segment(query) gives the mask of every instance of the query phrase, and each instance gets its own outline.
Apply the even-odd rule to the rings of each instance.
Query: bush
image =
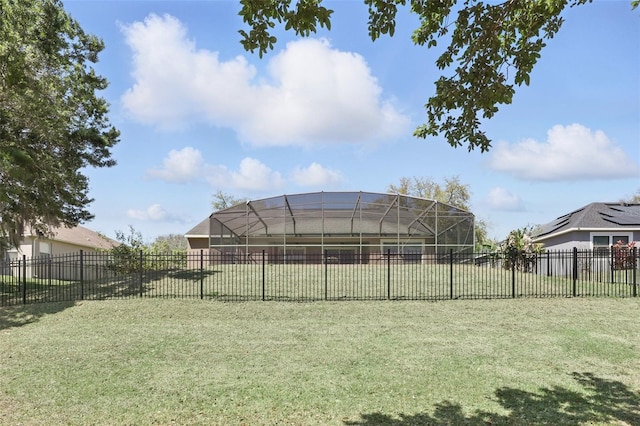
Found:
[[[636,260],[637,252],[635,249],[635,240],[629,243],[625,243],[621,241],[617,241],[613,246],[613,268],[616,270],[636,269]]]
[[[534,243],[531,234],[533,230],[530,226],[525,228],[517,229],[510,232],[506,240],[501,243],[497,250],[497,252],[503,260],[503,268],[510,269],[514,267],[517,271],[529,272],[533,271],[537,262],[537,256],[544,251],[541,244]]]

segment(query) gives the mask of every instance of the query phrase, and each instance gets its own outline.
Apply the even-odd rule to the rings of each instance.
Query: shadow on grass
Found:
[[[54,314],[62,311],[75,305],[75,302],[71,301],[65,301],[67,302],[49,303],[39,303],[35,304],[6,307],[0,309],[0,330],[2,330],[14,327],[18,327],[38,321],[42,317],[49,314]]]
[[[112,274],[96,280],[91,280],[81,283],[79,281],[57,282],[50,284],[45,280],[39,280],[30,279],[27,283],[27,288],[25,293],[22,283],[13,283],[9,285],[3,285],[0,294],[0,307],[47,302],[53,303],[67,301],[119,299],[146,296],[144,295],[175,297],[193,297],[201,280],[206,280],[220,271],[210,270],[183,270],[167,269],[165,270],[148,270],[126,274]],[[159,293],[157,287],[162,288]]]
[[[471,413],[464,413],[462,405],[448,401],[444,401],[435,405],[433,414],[423,413],[395,416],[379,413],[362,414],[359,421],[345,421],[345,425],[380,425],[397,426],[420,425],[469,425],[473,426],[502,425],[548,425],[569,426],[598,423],[634,425],[640,425],[640,392],[633,391],[626,385],[618,381],[599,378],[591,373],[574,373],[570,375],[583,388],[580,393],[563,387],[543,388],[535,393],[507,387],[497,389],[495,393],[496,401],[510,414],[502,414],[479,410]]]
[[[170,270],[152,270],[144,271],[142,275],[138,273],[111,278],[103,282],[93,283],[88,283],[83,290],[84,292],[84,298],[94,300],[121,298],[127,298],[146,295],[153,292],[155,287],[158,286],[162,288],[160,296],[171,296],[175,297],[184,296],[192,296],[194,294],[183,294],[185,288],[199,284],[201,279],[205,280],[219,271],[207,270],[203,271],[197,270]]]

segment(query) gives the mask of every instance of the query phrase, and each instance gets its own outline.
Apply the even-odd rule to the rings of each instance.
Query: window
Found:
[[[628,235],[616,236],[614,235],[612,239],[611,244],[613,245],[619,242],[623,243],[624,244],[628,244],[629,242],[629,237]]]
[[[39,242],[39,253],[40,257],[48,258],[51,257],[51,243],[47,242]]]
[[[610,252],[610,247],[618,242],[622,242],[624,244],[628,244],[631,240],[631,234],[616,234],[596,233],[592,233],[591,236],[592,247],[594,251],[594,255],[598,256],[603,257],[609,256]]]
[[[599,256],[607,256],[609,252],[609,236],[593,236],[592,239],[593,245],[594,255]]]
[[[389,251],[392,256],[396,257],[399,255],[405,263],[420,263],[422,256],[423,246],[421,242],[415,241],[403,244],[398,247],[397,242],[383,241],[382,246],[383,254],[387,254]]]

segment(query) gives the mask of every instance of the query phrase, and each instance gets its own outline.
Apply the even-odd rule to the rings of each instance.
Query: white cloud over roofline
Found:
[[[327,187],[339,185],[344,179],[343,175],[338,171],[327,168],[315,162],[314,162],[304,169],[299,167],[294,170],[292,174],[292,179],[298,186],[309,187]]]
[[[252,193],[276,190],[283,188],[287,184],[285,180],[279,172],[273,170],[258,160],[250,157],[245,157],[240,163],[238,170],[229,170],[226,166],[220,165],[211,167],[210,172],[207,177],[207,181],[213,186],[219,188],[227,188],[239,191]]]
[[[547,140],[543,143],[530,138],[514,144],[499,143],[493,148],[489,164],[492,169],[509,174],[519,179],[539,181],[557,181],[603,179],[614,179],[640,177],[640,165],[612,141],[600,130],[594,131],[580,124],[572,124],[567,126],[556,125],[547,132]]]
[[[512,211],[520,211],[524,210],[522,199],[517,195],[502,187],[496,187],[491,189],[487,197],[487,203],[489,207],[495,210]]]
[[[156,178],[164,181],[176,183],[185,183],[190,182],[198,178],[206,168],[205,162],[200,151],[190,147],[186,147],[180,150],[171,150],[163,161],[163,168],[156,168],[148,170],[146,174],[147,178]]]
[[[129,209],[127,212],[127,216],[134,219],[142,221],[157,222],[184,222],[179,216],[173,215],[168,212],[159,204],[154,204],[143,210],[137,209]]]
[[[267,66],[268,74],[259,76],[256,69],[242,56],[222,61],[217,52],[197,48],[195,42],[187,38],[187,30],[179,20],[169,15],[158,16],[152,13],[144,21],[122,26],[122,31],[133,54],[133,86],[121,97],[124,106],[135,120],[166,129],[179,128],[194,122],[202,122],[217,126],[233,128],[243,142],[258,146],[309,145],[335,143],[373,143],[392,139],[409,132],[410,120],[389,101],[382,98],[382,90],[363,57],[355,53],[338,51],[325,39],[304,39],[288,43],[284,49],[269,59]]]
[[[303,187],[334,186],[338,185],[344,180],[342,172],[324,166],[316,162],[311,163],[308,167],[295,167],[289,174],[287,179],[281,172],[274,170],[259,160],[251,157],[245,157],[240,162],[235,170],[225,165],[209,164],[199,150],[192,147],[186,147],[179,150],[171,150],[164,159],[160,167],[149,169],[146,174],[147,178],[172,183],[181,183],[206,182],[214,188],[249,193],[271,192],[284,189],[287,184],[291,182]]]

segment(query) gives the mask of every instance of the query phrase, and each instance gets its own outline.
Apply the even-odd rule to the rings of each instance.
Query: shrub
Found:
[[[509,234],[506,240],[501,243],[497,250],[497,252],[503,260],[503,266],[506,270],[515,267],[518,271],[531,272],[536,264],[538,255],[544,251],[541,244],[534,243],[531,235],[533,228],[529,227],[525,227],[520,229],[512,230]]]
[[[636,265],[636,257],[638,251],[634,250],[636,242],[625,243],[621,241],[617,241],[613,246],[612,256],[613,260],[613,268],[616,270],[635,269]]]

